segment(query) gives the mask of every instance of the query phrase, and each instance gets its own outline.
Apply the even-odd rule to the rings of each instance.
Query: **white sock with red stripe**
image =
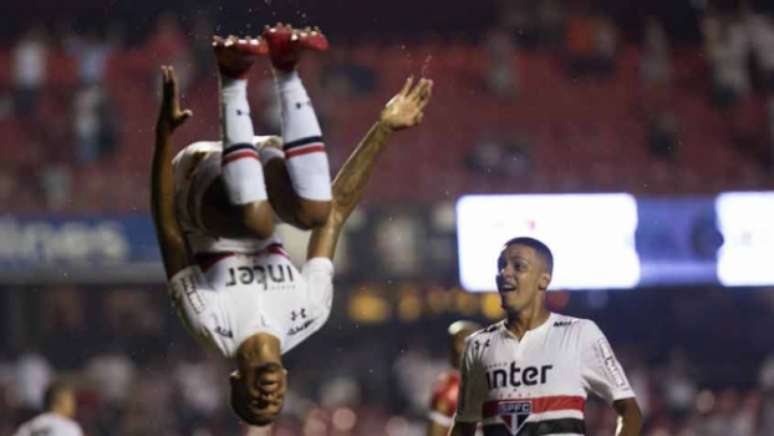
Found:
[[[268,199],[264,180],[263,171],[258,152],[253,144],[253,129],[247,97],[247,81],[221,77],[221,116],[223,143],[223,149],[221,165],[222,175],[229,200],[232,204],[239,205]]]
[[[332,199],[329,163],[322,138],[320,126],[308,95],[296,71],[287,72],[275,71],[282,112],[282,131],[286,163],[293,187],[299,197],[310,200],[327,201]]]

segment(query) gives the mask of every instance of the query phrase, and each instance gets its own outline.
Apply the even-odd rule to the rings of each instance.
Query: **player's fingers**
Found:
[[[432,80],[427,80],[419,96],[419,100],[420,108],[424,108],[424,107],[429,101],[432,94],[433,82]]]
[[[421,101],[423,97],[427,92],[430,83],[428,79],[422,78],[412,92],[410,98],[411,98],[417,101]]]
[[[402,89],[399,94],[405,96],[409,93],[413,84],[414,79],[413,76],[409,76],[406,81],[403,88]]]
[[[414,125],[417,125],[421,123],[424,115],[421,111],[420,113],[417,114],[414,119]]]

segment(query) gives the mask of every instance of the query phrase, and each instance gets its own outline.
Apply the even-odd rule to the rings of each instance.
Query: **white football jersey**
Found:
[[[82,430],[78,423],[73,420],[54,413],[43,413],[28,421],[21,425],[14,436],[83,436]]]
[[[461,422],[482,422],[485,436],[514,436],[585,435],[584,408],[587,395],[591,391],[610,403],[616,400],[635,397],[631,387],[605,336],[593,321],[552,313],[542,325],[527,332],[520,340],[507,329],[505,320],[483,329],[467,338],[461,368],[462,378],[459,401],[455,420]]]
[[[282,352],[287,352],[318,330],[326,321],[330,313],[333,294],[333,265],[329,258],[313,258],[306,262],[300,271],[295,267],[279,244],[274,244],[259,252],[250,254],[232,253],[221,253],[178,272],[170,281],[170,295],[176,310],[191,333],[206,346],[217,350],[226,357],[233,357],[241,343],[251,335],[261,332],[271,334],[280,340]]]

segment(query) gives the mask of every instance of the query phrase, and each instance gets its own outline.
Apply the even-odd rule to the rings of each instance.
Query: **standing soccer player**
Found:
[[[448,327],[449,345],[449,361],[451,368],[439,376],[434,387],[431,403],[431,409],[429,415],[428,436],[446,436],[453,423],[453,417],[457,407],[460,379],[459,369],[466,338],[481,328],[480,324],[471,321],[461,320],[453,323]]]
[[[478,422],[482,422],[485,436],[510,436],[585,435],[584,404],[588,393],[594,393],[610,403],[619,415],[618,436],[640,436],[641,413],[626,376],[606,338],[594,322],[549,312],[545,304],[545,294],[552,277],[553,257],[548,247],[537,239],[521,237],[507,242],[498,259],[497,286],[507,318],[476,333],[467,339],[461,367],[462,380],[455,424],[450,434],[456,436],[473,436]]]
[[[73,419],[76,413],[76,401],[74,393],[71,387],[61,382],[54,382],[48,386],[44,395],[44,404],[45,412],[26,422],[20,426],[14,436],[83,436],[82,430],[78,423]]]
[[[292,70],[300,50],[323,46],[320,32],[299,31],[283,26],[263,32],[281,89],[291,99],[283,110],[287,118],[283,130],[284,150],[279,148],[280,141],[266,141],[259,150],[254,146],[242,84],[227,82],[241,80],[265,41],[232,38],[214,41],[225,90],[236,96],[222,95],[224,132],[223,143],[192,144],[179,154],[173,165],[171,135],[192,113],[180,108],[174,72],[170,67],[163,67],[163,99],[158,121],[151,184],[153,218],[166,272],[170,283],[170,296],[187,329],[202,343],[234,361],[237,369],[230,375],[231,405],[236,414],[248,424],[260,426],[271,424],[282,408],[288,378],[280,357],[318,330],[329,317],[333,294],[333,257],[342,226],[361,198],[376,159],[393,132],[420,124],[433,84],[424,78],[415,84],[409,78],[401,92],[388,102],[380,117],[343,166],[331,186],[320,143],[308,100]],[[307,261],[299,271],[288,258],[271,225],[264,226],[264,214],[276,211],[280,217],[292,219],[326,212],[322,224],[314,227],[308,247]],[[294,116],[299,125],[292,127],[289,118]]]

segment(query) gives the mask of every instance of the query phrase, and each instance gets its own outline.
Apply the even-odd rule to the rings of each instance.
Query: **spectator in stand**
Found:
[[[750,93],[750,79],[747,62],[750,46],[749,36],[743,23],[734,15],[729,14],[723,15],[708,14],[704,19],[702,25],[705,47],[705,53],[712,72],[712,93],[713,99],[718,108],[722,110],[729,109]]]
[[[15,113],[21,117],[36,116],[41,92],[46,80],[48,55],[48,44],[45,33],[42,27],[36,26],[23,35],[14,48],[12,54],[12,75]]]
[[[536,6],[535,20],[537,31],[538,46],[546,49],[553,50],[561,47],[562,38],[564,31],[565,19],[563,6],[563,2],[556,0],[542,0]]]
[[[485,44],[488,61],[488,66],[484,78],[487,90],[493,95],[500,98],[509,99],[517,98],[519,83],[518,72],[514,68],[514,64],[517,56],[513,41],[509,33],[504,29],[495,29],[488,34]]]
[[[762,77],[765,89],[767,102],[766,101],[767,121],[765,139],[766,153],[768,156],[770,170],[774,169],[774,125],[774,15],[761,13],[753,13],[748,16],[748,25],[754,55]]]
[[[194,61],[189,44],[189,40],[182,29],[178,20],[178,16],[173,13],[167,12],[160,15],[156,21],[155,27],[143,50],[155,65],[161,64],[170,65],[175,69],[177,75],[179,90],[183,92],[188,89],[194,77]],[[155,67],[147,70],[152,73],[153,80],[157,80]],[[211,33],[207,39],[211,43]]]
[[[592,13],[589,6],[584,6],[569,18],[567,25],[565,46],[568,65],[571,74],[579,76],[594,76],[607,79],[615,70],[615,58],[618,48],[618,31],[612,19],[603,13]]]
[[[103,87],[97,84],[83,87],[76,92],[73,103],[73,119],[76,142],[76,161],[82,165],[90,164],[103,157],[116,149],[118,141],[118,117],[113,103]]]
[[[111,38],[116,34],[112,34],[107,38],[101,37],[96,30],[91,29],[81,34],[74,34],[68,37],[65,42],[65,47],[68,54],[76,60],[77,66],[79,84],[82,86],[99,85],[103,82],[106,70],[107,62],[116,45]]]
[[[747,16],[747,24],[749,31],[751,47],[753,51],[757,65],[760,70],[766,90],[769,94],[774,94],[774,15],[759,13],[752,13]]]
[[[657,90],[670,87],[672,80],[672,68],[670,43],[664,26],[658,18],[652,16],[645,19],[645,25],[643,43],[643,48],[640,67],[640,74],[643,84],[650,90],[654,88]]]

